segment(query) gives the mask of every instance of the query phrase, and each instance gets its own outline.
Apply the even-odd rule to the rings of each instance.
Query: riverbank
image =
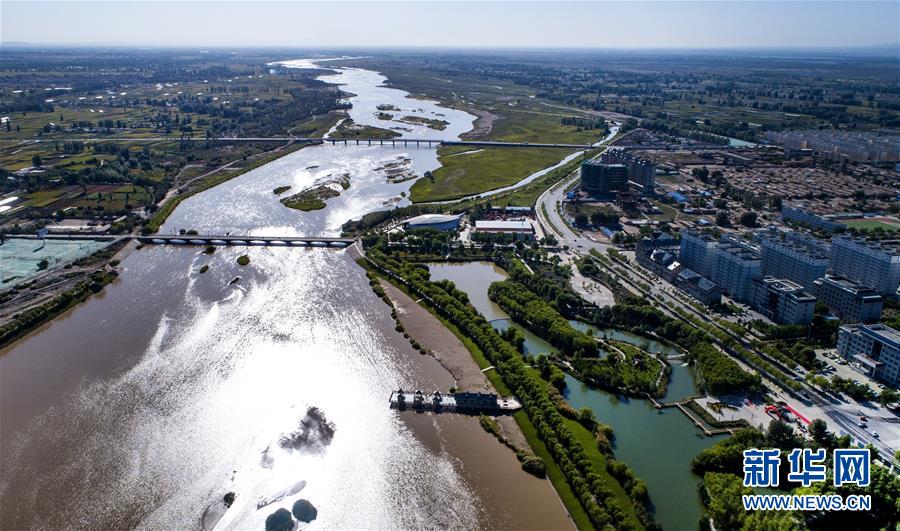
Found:
[[[463,446],[467,449],[456,456],[468,465],[462,468],[464,476],[474,474],[479,480],[472,483],[482,502],[493,511],[498,511],[511,529],[571,529],[577,527],[555,489],[553,481],[539,479],[524,470],[515,452],[497,440],[495,434],[489,434],[493,440],[488,442],[470,431],[463,438],[460,427],[475,424],[486,434],[477,417],[450,414],[440,415],[406,412],[399,414],[414,426],[420,426],[419,434],[426,434],[430,428],[419,421],[421,417],[431,416],[435,422],[459,424],[455,434],[441,431],[445,443]],[[507,396],[509,392],[502,383],[495,389],[475,359],[475,354],[463,342],[464,338],[456,335],[435,315],[414,300],[402,289],[380,277],[378,284],[392,305],[405,334],[427,351],[453,376],[456,388],[463,391],[494,391]],[[495,419],[504,437],[514,446],[535,456],[533,445],[536,439],[529,440],[513,416],[500,416]],[[502,481],[502,489],[482,491],[480,487],[486,481],[481,472],[490,468],[494,480]],[[360,257],[355,247],[350,250],[351,256]],[[503,516],[503,507],[511,507],[509,515]],[[358,263],[365,268],[365,259],[359,259]],[[551,460],[550,467],[557,469]]]
[[[13,314],[0,327],[0,349],[4,349],[12,343],[77,306],[95,294],[99,293],[109,284],[117,279],[119,274],[116,266],[132,247],[127,239],[122,239],[92,254],[77,260],[65,267],[53,271],[40,279],[29,283],[29,289],[41,303],[35,303],[35,299],[30,297],[24,299],[21,304],[15,305],[15,295],[10,294],[11,301],[6,301],[3,305],[14,304],[5,309]]]
[[[576,409],[589,407],[599,421],[612,427],[614,432],[613,446],[615,457],[628,464],[647,485],[656,519],[665,529],[688,529],[694,527],[703,513],[696,488],[699,478],[690,471],[690,460],[701,450],[710,446],[723,436],[706,437],[701,435],[692,422],[682,411],[672,408],[658,410],[651,401],[597,388],[580,381],[570,374],[566,374],[565,399]],[[508,278],[506,273],[493,264],[470,262],[463,264],[430,264],[431,278],[436,281],[449,280],[468,295],[470,302],[497,327],[508,315],[486,296],[490,283]],[[694,375],[691,368],[671,357],[680,355],[677,346],[659,338],[636,335],[625,330],[601,328],[570,320],[572,325],[584,332],[593,327],[595,336],[629,343],[649,353],[662,354],[672,367],[663,402],[683,401],[697,394]],[[548,345],[526,331],[526,351],[534,355],[541,352],[551,352]]]
[[[192,187],[180,194],[177,190],[174,195],[165,199],[141,231],[146,234],[156,233],[181,202],[199,193],[210,189],[289,154],[307,146],[302,144],[296,144],[292,142],[260,155],[259,158],[251,160],[247,165],[238,168],[230,169],[231,164],[221,167]],[[213,175],[220,172],[222,175]]]
[[[475,362],[466,346],[433,315],[410,297],[391,283],[381,280],[380,284],[396,310],[398,319],[407,333],[428,351],[454,377],[456,389],[463,391],[477,391],[481,392],[494,391],[493,387]]]

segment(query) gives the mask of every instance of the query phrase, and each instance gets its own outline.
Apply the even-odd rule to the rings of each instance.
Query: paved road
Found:
[[[822,418],[827,421],[831,430],[837,433],[848,433],[857,441],[874,446],[882,456],[891,456],[900,446],[900,419],[886,410],[879,412],[879,408],[864,408],[852,401],[833,401],[813,389],[807,389],[812,406],[801,406],[796,399],[785,397],[785,401],[790,402],[794,407],[809,412],[810,418]],[[611,245],[599,242],[577,233],[558,211],[557,205],[561,204],[566,191],[578,178],[577,170],[556,186],[545,191],[539,198],[536,205],[536,214],[539,221],[548,233],[555,234],[561,246],[566,245],[577,254],[587,254],[592,248],[604,254]],[[626,267],[631,283],[639,282],[651,284],[650,293],[652,297],[663,301],[667,304],[675,304],[712,324],[712,320],[670,293],[674,289],[667,284],[654,281],[648,281],[632,269]],[[867,428],[858,427],[860,414],[865,414],[870,420]],[[778,389],[775,383],[767,380],[768,387]],[[879,438],[872,435],[873,431],[878,432]]]

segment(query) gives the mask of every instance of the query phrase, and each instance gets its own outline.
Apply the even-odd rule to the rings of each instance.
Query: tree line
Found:
[[[550,396],[549,387],[525,363],[522,357],[510,343],[506,342],[487,320],[472,307],[450,294],[440,285],[429,280],[427,271],[412,264],[395,259],[376,247],[367,251],[368,260],[385,274],[404,284],[447,317],[482,350],[487,358],[496,368],[498,375],[522,403],[525,411],[553,458],[562,470],[567,482],[581,503],[593,524],[598,528],[609,526],[621,529],[634,528],[628,509],[622,506],[602,477],[591,471],[591,462],[587,454],[565,422]],[[646,509],[635,511],[644,527],[656,527]],[[641,489],[633,489],[632,497],[641,494]],[[643,503],[635,503],[636,507],[643,507]]]

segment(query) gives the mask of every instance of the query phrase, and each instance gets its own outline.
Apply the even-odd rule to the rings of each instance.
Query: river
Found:
[[[205,509],[233,490],[238,498],[217,525],[222,528],[262,529],[266,516],[300,498],[310,499],[319,510],[316,525],[327,528],[494,528],[558,527],[566,518],[548,483],[523,473],[513,454],[480,428],[475,417],[399,414],[387,408],[388,392],[397,386],[448,389],[454,380],[432,357],[419,355],[395,329],[386,305],[372,293],[364,274],[345,250],[270,248],[221,248],[209,256],[194,248],[148,246],[126,256],[119,280],[91,299],[3,351],[0,366],[0,528],[196,528]],[[183,201],[163,227],[163,233],[192,228],[203,232],[269,234],[338,234],[342,222],[401,199],[412,182],[387,184],[380,169],[388,160],[406,159],[417,174],[438,167],[434,149],[310,146]],[[454,138],[471,127],[474,116],[410,98],[402,91],[381,86],[385,78],[371,70],[343,69],[322,79],[343,84],[353,106],[350,115],[357,123],[374,123],[377,104],[395,105],[408,114],[437,115],[451,123],[443,132],[405,123],[404,136]],[[323,210],[305,213],[283,207],[271,190],[284,184],[299,189],[331,174],[349,174],[352,185]],[[257,504],[287,491],[285,498],[258,510]],[[236,264],[237,255],[247,253],[252,261],[245,268]]]
[[[649,401],[622,397],[600,389],[592,388],[567,375],[567,388],[563,394],[576,410],[586,406],[593,410],[598,420],[611,426],[615,431],[614,447],[615,455],[634,469],[636,474],[647,483],[656,520],[663,528],[675,530],[696,529],[702,512],[698,489],[699,478],[690,471],[690,461],[701,450],[710,446],[722,437],[711,438],[703,436],[685,416],[675,409],[657,410]],[[510,326],[507,314],[486,295],[490,283],[508,278],[503,270],[490,262],[469,262],[465,263],[437,263],[429,265],[432,280],[452,280],[457,287],[467,293],[472,304],[499,328]],[[696,393],[693,371],[678,358],[670,360],[673,370],[664,401],[676,401]],[[670,346],[622,330],[598,329],[595,334],[637,345],[650,352],[661,352],[668,357],[679,355],[678,351]],[[514,322],[515,327],[526,332],[526,353],[556,352],[555,348]],[[577,321],[571,321],[572,325],[584,331],[591,327]]]

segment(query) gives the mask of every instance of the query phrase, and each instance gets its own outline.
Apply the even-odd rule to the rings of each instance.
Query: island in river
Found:
[[[350,186],[350,175],[346,173],[338,176],[329,175],[319,181],[313,186],[298,193],[280,200],[287,207],[303,211],[309,211],[323,209],[326,205],[325,200],[339,196],[343,190],[347,190]],[[285,190],[291,188],[282,186],[274,190]]]

